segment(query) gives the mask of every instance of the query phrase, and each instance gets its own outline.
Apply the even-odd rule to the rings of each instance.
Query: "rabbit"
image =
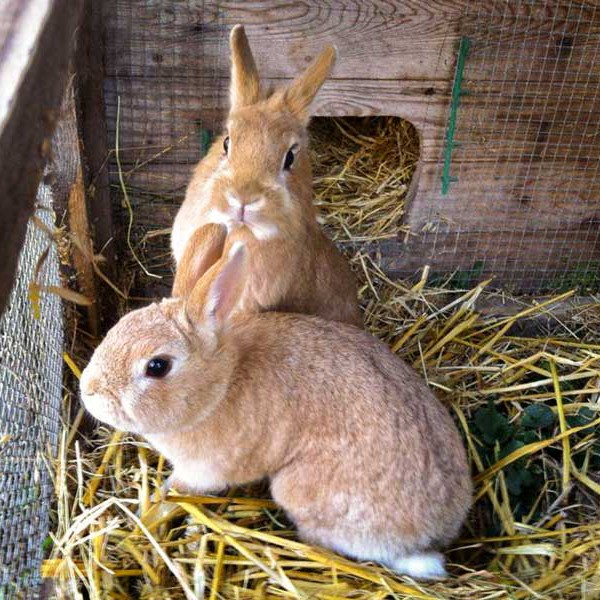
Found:
[[[199,280],[178,281],[180,297],[166,299],[124,315],[97,348],[81,377],[81,398],[89,413],[113,427],[142,435],[174,465],[169,484],[178,491],[201,494],[268,478],[273,498],[290,515],[302,539],[359,560],[377,561],[400,573],[423,579],[445,577],[444,557],[439,551],[456,537],[470,508],[472,487],[465,450],[453,420],[422,379],[380,341],[358,327],[309,315],[269,312],[234,315],[251,270],[248,248],[238,240],[226,246],[226,228],[213,225],[209,236],[204,236],[204,256],[224,255],[213,264],[208,258],[198,270]]]
[[[311,102],[331,70],[335,59],[334,47],[328,46],[302,74],[288,86],[271,94],[263,91],[244,28],[238,24],[232,30],[230,38],[232,61],[229,114],[225,133],[219,136],[195,170],[173,224],[171,240],[172,251],[178,268],[191,236],[203,223],[224,223],[233,241],[240,240],[246,244],[249,258],[249,274],[245,297],[237,308],[245,313],[271,310],[316,314],[324,318],[362,326],[362,316],[358,305],[356,281],[348,263],[318,225],[313,201],[311,168],[309,159],[307,128]]]

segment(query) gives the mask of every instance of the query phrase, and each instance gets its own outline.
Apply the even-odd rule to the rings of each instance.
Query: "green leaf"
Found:
[[[524,446],[526,442],[516,439],[512,439],[502,446],[499,457],[500,459],[503,458],[512,452]]]
[[[539,436],[535,430],[521,430],[516,437],[525,444],[535,443],[533,442],[539,441]]]
[[[569,427],[573,427],[584,426],[594,419],[595,413],[587,407],[582,407],[576,414],[567,416],[566,420]]]
[[[475,414],[474,419],[475,425],[482,435],[483,441],[487,444],[493,444],[496,442],[503,442],[510,438],[513,432],[513,428],[506,417],[497,411],[493,405],[480,408]]]
[[[556,417],[553,411],[548,406],[541,404],[532,404],[526,407],[520,421],[521,426],[528,429],[539,429],[551,426],[555,422]]]
[[[510,494],[516,496],[522,495],[523,489],[529,487],[533,483],[534,479],[532,475],[526,467],[509,467],[506,471],[505,476],[507,488]]]
[[[519,469],[507,469],[505,476],[506,486],[510,494],[516,496],[520,495],[522,487],[523,471]]]
[[[48,552],[52,549],[53,545],[53,542],[51,536],[47,536],[42,543],[42,549],[44,552]]]

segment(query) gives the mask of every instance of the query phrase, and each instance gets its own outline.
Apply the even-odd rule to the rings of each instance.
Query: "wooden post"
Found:
[[[90,233],[85,188],[83,177],[81,148],[79,137],[73,87],[70,83],[65,93],[59,122],[52,140],[52,162],[46,172],[50,177],[53,192],[54,206],[58,222],[66,223],[71,240],[70,265],[75,269],[75,278],[69,273],[69,286],[76,285],[78,291],[93,301],[92,305],[85,309],[89,331],[95,338],[100,334],[98,289],[94,267],[94,251]]]
[[[3,4],[0,31],[0,255],[0,314],[4,308],[13,283],[19,252],[24,239],[28,219],[33,209],[36,193],[44,165],[49,157],[51,147],[50,138],[55,127],[67,76],[69,61],[74,48],[74,34],[80,15],[82,0],[9,0]]]
[[[78,49],[75,59],[75,80],[74,85],[79,135],[82,154],[83,172],[88,219],[92,230],[94,252],[103,256],[105,261],[99,266],[107,278],[114,282],[116,278],[116,245],[115,241],[108,169],[109,162],[106,130],[103,86],[104,80],[104,25],[102,15],[102,2],[85,0],[83,15],[78,41]],[[100,317],[106,329],[117,320],[117,300],[114,291],[105,286],[101,286],[98,301],[101,305]]]

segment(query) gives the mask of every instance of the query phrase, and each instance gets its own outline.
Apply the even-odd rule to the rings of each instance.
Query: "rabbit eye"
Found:
[[[146,376],[154,378],[161,378],[167,375],[171,368],[171,362],[169,359],[162,357],[154,357],[148,361],[145,372]]]
[[[223,146],[225,155],[228,155],[230,139],[228,135],[224,140],[223,142]]]
[[[289,170],[293,164],[295,157],[295,152],[297,149],[297,145],[295,144],[286,154],[284,161],[283,169],[285,170]]]

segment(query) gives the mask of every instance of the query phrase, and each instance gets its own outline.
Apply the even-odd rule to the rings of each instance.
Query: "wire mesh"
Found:
[[[106,27],[106,76],[104,89],[109,143],[113,150],[109,166],[117,244],[123,258],[121,273],[132,296],[164,295],[170,291],[172,268],[169,241],[170,227],[184,195],[193,167],[207,150],[215,133],[219,133],[228,105],[224,94],[229,78],[228,28],[221,23],[219,3],[190,0],[174,3],[130,2],[126,0],[111,0],[103,4],[103,16]]]
[[[60,419],[62,346],[63,332],[60,299],[54,295],[42,295],[39,319],[35,319],[28,296],[29,284],[34,280],[37,263],[49,247],[49,251],[36,280],[42,285],[58,285],[58,258],[54,245],[49,246],[48,235],[31,221],[28,226],[25,242],[20,255],[16,279],[7,307],[0,320],[0,598],[19,600],[38,597],[41,581],[40,566],[44,550],[44,540],[48,534],[51,504],[54,494],[48,459],[55,455]],[[37,217],[50,228],[54,225],[50,190],[42,184],[38,197]]]
[[[598,120],[600,113],[600,71],[596,68],[600,41],[600,12],[594,3],[570,1],[515,0],[510,2],[470,3],[460,23],[460,35],[470,46],[464,69],[461,96],[454,132],[452,155],[450,192],[442,195],[443,159],[439,159],[436,176],[438,186],[427,200],[434,233],[429,235],[428,259],[435,261],[437,271],[448,272],[457,264],[457,256],[465,256],[462,275],[471,275],[471,282],[492,276],[505,287],[524,292],[560,290],[578,285],[583,290],[597,290],[600,284],[600,200]]]
[[[465,285],[493,276],[497,285],[515,292],[557,291],[577,285],[586,291],[600,287],[600,193],[597,170],[600,147],[596,123],[600,112],[600,71],[596,69],[600,30],[600,12],[594,3],[570,0],[492,0],[464,3],[464,11],[446,26],[449,41],[468,39],[471,47],[464,68],[463,92],[457,112],[451,174],[455,177],[446,196],[441,191],[444,157],[439,122],[429,141],[441,148],[433,168],[435,181],[419,200],[427,229],[412,231],[420,241],[409,265],[434,265],[434,271],[444,276],[458,269],[456,281]],[[110,175],[123,281],[131,296],[159,296],[169,293],[172,269],[168,234],[193,168],[219,127],[227,108],[228,58],[227,37],[237,3],[189,0],[174,3],[110,0],[102,4],[106,26],[106,63],[105,100],[110,146]],[[409,267],[403,264],[403,234],[397,242],[381,245],[384,262],[394,273],[409,274]],[[259,24],[265,2],[246,14],[255,26]],[[341,4],[333,3],[328,10],[338,20],[345,19]],[[452,51],[438,65],[445,78]],[[441,102],[435,92],[429,101]]]

